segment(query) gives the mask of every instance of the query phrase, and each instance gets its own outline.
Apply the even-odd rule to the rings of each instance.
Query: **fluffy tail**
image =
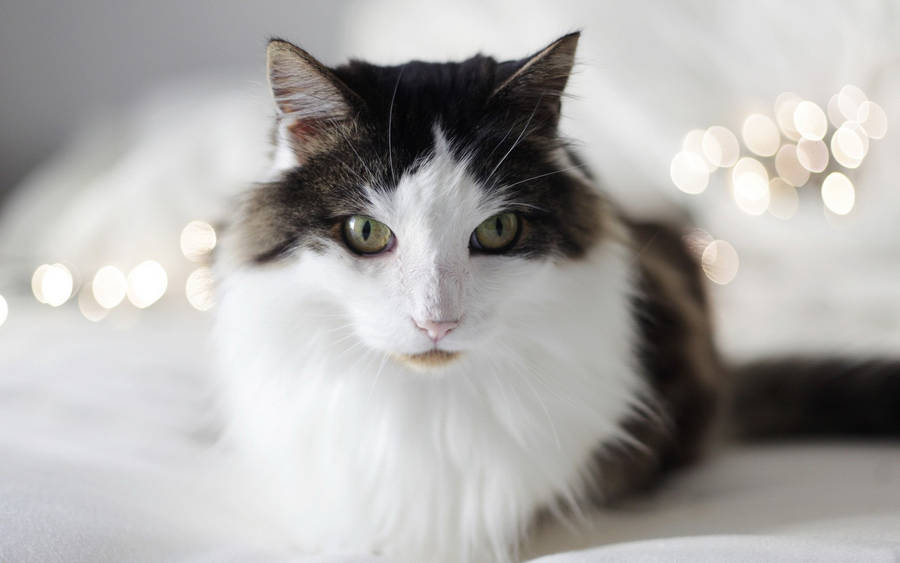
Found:
[[[843,436],[900,437],[900,360],[870,360],[785,358],[762,361],[741,366],[734,370],[730,420],[737,438],[752,440],[794,436]]]

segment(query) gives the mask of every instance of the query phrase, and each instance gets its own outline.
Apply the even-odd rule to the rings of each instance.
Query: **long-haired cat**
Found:
[[[481,55],[456,64],[415,62],[387,67],[356,61],[330,69],[287,41],[273,40],[268,47],[268,72],[277,112],[272,174],[249,191],[221,247],[217,338],[222,358],[222,404],[227,422],[226,441],[259,478],[260,490],[299,550],[378,552],[392,560],[421,562],[512,561],[530,527],[549,516],[571,517],[596,504],[656,482],[662,473],[697,456],[723,396],[726,372],[714,346],[701,275],[676,229],[629,220],[607,199],[558,131],[560,107],[579,36],[574,32],[522,60],[499,62]],[[770,430],[801,430],[820,408],[816,401],[798,401],[788,422],[777,411],[794,392],[770,368],[755,391],[764,401],[737,402],[736,409]],[[766,401],[775,416],[755,408]]]

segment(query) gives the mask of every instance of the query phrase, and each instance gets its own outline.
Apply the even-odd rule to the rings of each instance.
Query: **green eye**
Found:
[[[369,217],[357,215],[348,218],[344,221],[343,228],[344,240],[351,250],[360,254],[376,254],[386,250],[394,240],[393,234],[387,226]]]
[[[474,248],[490,252],[499,252],[508,249],[516,241],[520,228],[520,222],[518,216],[514,213],[503,213],[491,217],[480,224],[472,234],[470,244]]]

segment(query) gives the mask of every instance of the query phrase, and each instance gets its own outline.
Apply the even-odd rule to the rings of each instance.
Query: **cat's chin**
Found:
[[[461,352],[435,349],[426,352],[415,354],[392,354],[392,358],[399,363],[416,371],[422,373],[434,373],[448,366],[461,357]]]

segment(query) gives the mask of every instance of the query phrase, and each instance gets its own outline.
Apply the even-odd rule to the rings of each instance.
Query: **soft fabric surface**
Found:
[[[584,28],[580,72],[574,78],[565,127],[584,141],[583,151],[614,195],[635,210],[687,208],[701,227],[736,245],[742,269],[731,285],[713,288],[722,345],[731,358],[742,358],[786,351],[896,354],[900,347],[900,233],[896,220],[900,196],[896,155],[900,153],[900,67],[897,58],[900,15],[894,3],[782,2],[638,2],[628,7],[576,1],[553,5],[473,0],[438,9],[410,2],[360,2],[342,33],[346,52],[381,61],[468,55],[475,48],[505,56],[522,56],[567,30]],[[209,444],[206,331],[209,317],[186,308],[182,287],[191,265],[178,252],[177,231],[191,218],[222,219],[233,195],[264,166],[266,121],[270,110],[264,90],[231,83],[176,85],[135,104],[135,108],[84,133],[67,152],[37,171],[0,215],[3,295],[10,301],[10,317],[0,331],[0,561],[369,561],[367,557],[310,557],[294,553],[247,503],[253,492],[238,492],[223,475],[221,457]],[[598,516],[585,532],[548,531],[533,545],[532,556],[611,543],[588,552],[549,556],[543,561],[880,561],[900,558],[900,452],[894,443],[877,444],[787,444],[727,449],[669,482],[659,493]],[[887,139],[874,143],[863,166],[851,175],[858,188],[856,210],[843,221],[826,220],[815,188],[803,188],[798,216],[788,221],[743,215],[730,199],[723,171],[702,196],[681,195],[669,182],[668,165],[688,129],[720,123],[737,132],[744,117],[754,111],[769,113],[776,94],[789,89],[822,104],[846,82],[856,83],[886,109],[890,121]],[[128,268],[152,256],[169,271],[170,292],[160,304],[140,313],[126,305],[97,326],[82,319],[73,302],[58,310],[39,305],[27,294],[31,271],[42,262],[67,261],[83,279],[105,262]]]
[[[165,311],[151,313],[126,330],[111,324],[86,326],[76,312],[40,311],[18,318],[0,341],[0,530],[0,561],[299,561],[306,562],[369,561],[357,556],[318,558],[296,554],[266,525],[265,516],[251,513],[238,490],[228,486],[220,466],[224,459],[210,445],[212,437],[208,432],[205,339],[208,318]],[[895,560],[900,554],[900,452],[894,444],[782,444],[731,449],[713,454],[705,463],[672,479],[660,492],[594,516],[590,527],[577,533],[560,528],[542,533],[530,550],[532,555],[627,541],[585,552],[541,558],[551,562],[638,561],[798,561]]]

